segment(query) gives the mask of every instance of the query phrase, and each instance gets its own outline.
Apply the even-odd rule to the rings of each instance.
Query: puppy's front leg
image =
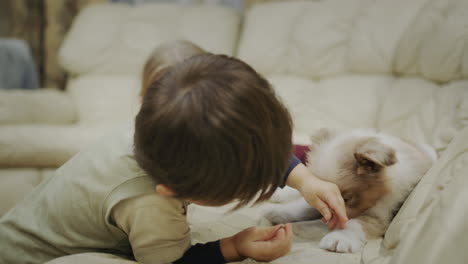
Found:
[[[274,224],[294,222],[310,220],[320,218],[321,214],[317,210],[313,208],[306,202],[304,198],[300,198],[291,202],[282,204],[274,204],[267,208],[264,213],[264,216]]]
[[[270,199],[269,201],[275,203],[283,203],[290,202],[297,199],[301,197],[301,196],[300,192],[293,188],[288,186],[283,187],[282,189],[278,188]]]
[[[376,217],[370,216],[359,216],[359,217],[349,220],[346,225],[346,229],[336,229],[324,236],[319,244],[320,248],[335,252],[346,253],[352,253],[360,251],[364,246],[368,239],[378,238],[383,236],[388,226],[388,223]]]
[[[335,252],[344,253],[352,253],[360,251],[363,247],[367,240],[363,227],[359,220],[355,219],[352,219],[347,222],[345,229],[336,229],[332,231],[323,237],[320,242],[319,247],[326,250]]]

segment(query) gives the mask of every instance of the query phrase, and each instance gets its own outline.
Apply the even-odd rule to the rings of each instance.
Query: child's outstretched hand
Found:
[[[337,186],[333,183],[321,180],[315,176],[302,164],[298,164],[289,175],[287,183],[290,186],[298,190],[304,197],[307,202],[321,213],[323,217],[322,221],[328,224],[329,229],[333,229],[338,225],[341,229],[345,228],[345,225],[348,220],[345,207],[344,201]]]
[[[233,236],[222,239],[220,243],[222,254],[227,262],[241,260],[247,257],[259,261],[270,261],[278,258],[288,253],[291,247],[292,229],[290,224],[284,224],[268,227],[250,227],[240,232]]]

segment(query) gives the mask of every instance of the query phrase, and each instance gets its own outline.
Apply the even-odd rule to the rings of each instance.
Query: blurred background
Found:
[[[0,89],[20,88],[25,89],[35,89],[42,87],[65,89],[66,73],[59,65],[57,59],[57,53],[66,33],[69,29],[74,18],[82,8],[89,4],[105,2],[115,2],[126,3],[130,5],[137,5],[147,3],[171,3],[190,4],[219,5],[234,9],[242,13],[246,9],[257,3],[279,1],[277,0],[62,0],[1,0],[0,5],[0,63],[7,63],[10,67],[2,67],[0,74]]]
[[[297,144],[309,144],[311,134],[324,127],[336,129],[370,128],[414,142],[430,144],[441,157],[427,182],[443,182],[445,187],[435,190],[449,205],[446,211],[420,209],[415,205],[434,204],[426,183],[414,197],[416,203],[406,207],[406,213],[423,212],[420,223],[432,223],[438,227],[449,219],[452,230],[466,230],[466,205],[457,194],[466,193],[468,162],[468,0],[165,0],[0,0],[0,217],[79,151],[98,142],[102,136],[117,131],[116,126],[133,120],[141,104],[142,68],[155,47],[178,40],[190,41],[209,53],[232,55],[246,62],[267,79],[288,108],[294,121],[293,141]],[[389,240],[381,248],[375,244],[362,256],[371,256],[371,262],[389,262],[390,255],[393,263],[451,263],[442,258],[444,254],[455,256],[454,250],[465,254],[466,237],[438,239],[445,244],[433,251],[434,237],[439,238],[441,229],[430,226],[420,229],[422,235],[411,234],[403,221],[396,221],[398,227],[385,235]],[[314,243],[307,243],[294,257],[293,263],[310,263],[311,256],[321,263],[367,263],[358,256],[351,256],[349,262],[340,255],[333,261],[328,252],[318,251]],[[403,248],[412,249],[394,254],[385,245],[397,250],[399,241],[404,241],[405,236],[409,239]],[[402,259],[412,251],[419,257],[428,256],[432,259]],[[223,225],[220,232],[235,230]],[[402,219],[413,222],[413,218],[404,214]],[[436,257],[426,252],[444,252]],[[210,228],[223,221],[205,224]],[[452,232],[463,235],[467,232]],[[213,233],[212,237],[223,237]]]

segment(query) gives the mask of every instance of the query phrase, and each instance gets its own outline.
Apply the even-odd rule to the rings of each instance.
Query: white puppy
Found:
[[[435,151],[430,146],[414,144],[404,140],[368,129],[357,129],[346,132],[337,132],[326,129],[321,129],[311,137],[311,144],[308,156],[308,167],[314,175],[322,179],[337,184],[345,201],[347,214],[350,219],[345,229],[335,229],[323,237],[320,243],[320,247],[329,251],[344,252],[356,252],[362,249],[367,240],[383,236],[392,218],[411,191],[437,158]],[[269,208],[266,214],[267,218],[274,223],[280,223],[302,221],[320,218],[320,213],[309,206],[305,200],[296,192],[291,189],[279,190],[271,199],[279,203]]]

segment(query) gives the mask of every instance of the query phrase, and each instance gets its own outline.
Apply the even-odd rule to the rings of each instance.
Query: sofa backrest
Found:
[[[187,5],[164,3],[133,5],[117,3],[104,3],[90,6],[81,11],[75,20],[63,43],[59,52],[59,62],[71,75],[66,88],[71,95],[77,107],[79,123],[83,125],[99,125],[119,122],[133,117],[139,106],[140,77],[143,65],[152,50],[160,44],[175,40],[183,39],[191,41],[210,52],[232,55],[237,43],[240,17],[235,10],[208,5]]]
[[[324,1],[288,1],[270,4],[258,5],[247,14],[244,29],[238,51],[238,55],[264,74],[293,74],[306,78],[322,78],[346,73],[415,75],[439,82],[445,82],[468,77],[468,46],[467,33],[468,21],[464,12],[468,3],[463,0],[449,0],[445,1],[431,0],[376,0],[326,0]]]
[[[290,109],[295,123],[296,141],[308,144],[308,135],[322,126],[339,128],[372,127],[413,141],[432,144],[439,152],[443,151],[454,135],[468,123],[468,18],[464,15],[468,10],[468,2],[464,0],[416,0],[412,1],[402,0],[324,0],[320,1],[289,1],[256,5],[247,13],[239,45],[238,56],[266,75]]]
[[[208,5],[187,5],[164,3],[132,5],[115,3],[104,3],[90,6],[81,11],[75,20],[63,43],[59,52],[59,62],[70,73],[74,75],[93,73],[119,74],[140,73],[142,65],[151,51],[161,43],[181,39],[192,41],[208,51],[216,53],[232,54],[236,46],[240,17],[234,10]]]
[[[308,135],[321,126],[340,128],[371,127],[417,142],[431,144],[443,157],[437,164],[422,180],[393,221],[383,240],[382,249],[390,255],[397,249],[399,263],[410,263],[401,260],[413,249],[422,230],[428,231],[438,221],[445,219],[446,215],[441,215],[434,221],[428,220],[425,210],[432,202],[430,192],[440,192],[451,178],[453,173],[441,172],[449,159],[462,154],[467,148],[450,145],[452,149],[457,148],[457,152],[445,151],[450,142],[468,125],[468,18],[468,1],[464,0],[392,0],[323,0],[274,3],[258,5],[247,14],[238,52],[238,56],[266,75],[290,109],[295,123],[295,132],[302,143],[308,143]],[[444,191],[444,195],[461,196],[462,188],[453,184],[452,189],[457,192]],[[457,180],[462,179],[460,169],[465,167],[463,159],[452,164],[457,168]],[[437,214],[439,207],[450,206],[451,201],[441,199],[432,213]],[[419,229],[418,234],[407,238],[412,229]],[[426,233],[425,238],[437,239],[434,233]],[[364,253],[366,263],[376,260]],[[413,247],[398,247],[401,240]],[[427,239],[424,243],[429,245],[434,242]]]
[[[468,170],[468,127],[459,132],[442,156],[415,188],[389,227],[382,243],[381,255],[393,256],[389,262],[378,262],[391,264],[406,263],[425,263],[429,264],[448,263],[466,263],[468,259],[468,253],[466,249],[468,226],[466,222],[468,211],[466,204],[468,197],[466,190],[468,186],[468,178],[466,174]],[[374,263],[370,254],[363,254],[364,258],[363,263]]]

